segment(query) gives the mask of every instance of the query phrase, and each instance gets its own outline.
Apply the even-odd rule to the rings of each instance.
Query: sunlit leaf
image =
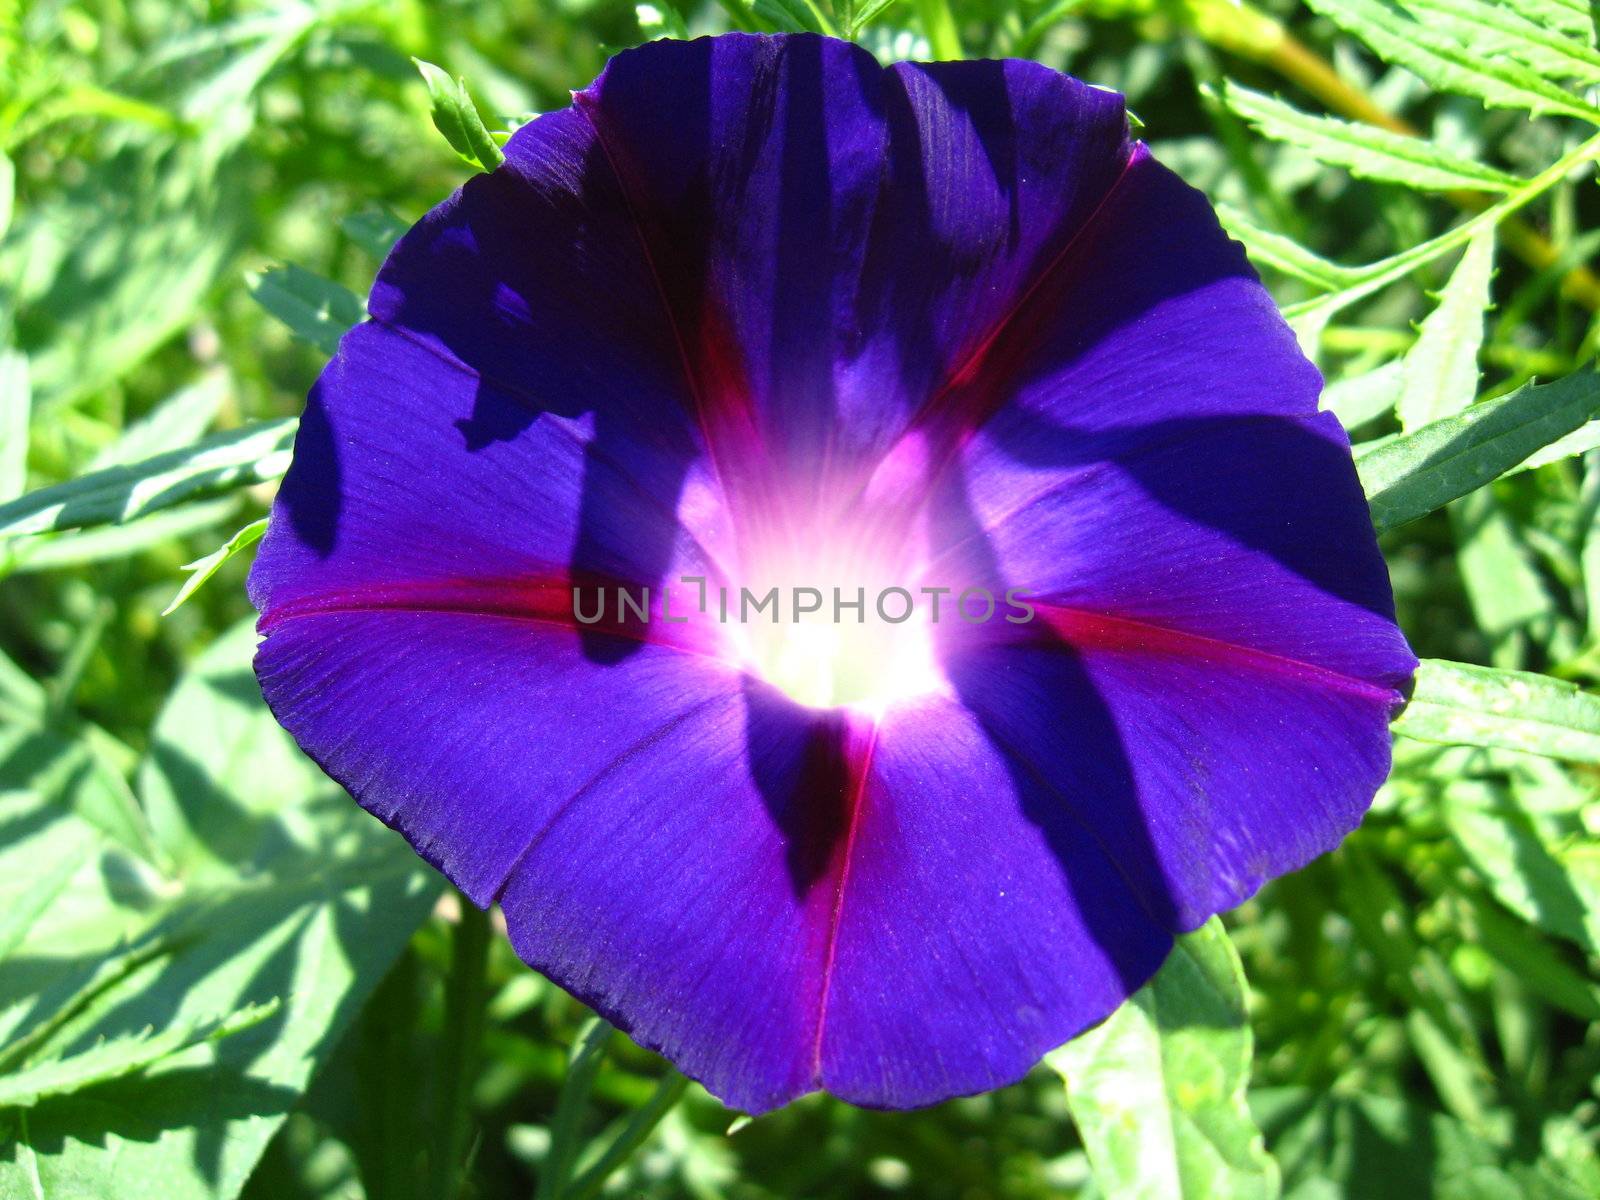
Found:
[[[1244,1103],[1252,1052],[1242,969],[1221,923],[1217,919],[1181,939],[1157,976],[1105,1022],[1048,1055],[1047,1062],[1063,1077],[1069,1102],[1102,1194],[1133,1200],[1247,1200],[1278,1195],[1278,1172]]]
[[[485,171],[492,171],[504,161],[504,154],[486,129],[475,105],[467,91],[464,80],[454,79],[434,64],[414,58],[414,62],[422,76],[429,92],[433,123],[453,149],[465,160],[478,166]]]
[[[1423,139],[1396,134],[1376,127],[1303,112],[1276,98],[1229,82],[1223,92],[1226,104],[1265,137],[1288,143],[1324,163],[1345,169],[1359,177],[1429,191],[1460,189],[1500,192],[1512,190],[1523,182],[1515,176],[1455,155]]]
[[[92,472],[66,483],[38,489],[0,507],[0,538],[128,521],[183,502],[222,493],[281,476],[287,466],[298,420],[286,417],[212,435],[194,445],[131,464]]]
[[[1440,420],[1358,455],[1356,464],[1371,507],[1374,524],[1380,532],[1400,526],[1486,484],[1542,448],[1567,435],[1600,412],[1600,380],[1593,372],[1583,371],[1548,385],[1526,385],[1508,396],[1475,405],[1465,413]]]
[[[1492,747],[1583,762],[1600,763],[1600,698],[1570,683],[1537,674],[1427,659],[1418,670],[1413,696],[1394,724],[1395,731],[1422,741]]]
[[[1402,66],[1438,90],[1474,97],[1490,107],[1522,109],[1536,114],[1558,113],[1600,123],[1600,111],[1523,64],[1504,58],[1488,58],[1461,44],[1432,25],[1412,20],[1377,0],[1308,0],[1308,5],[1369,45],[1384,60]]]
[[[248,278],[251,296],[276,318],[285,324],[293,335],[329,355],[336,353],[341,335],[365,317],[364,305],[360,298],[345,288],[291,263]]]
[[[1485,229],[1473,237],[1440,296],[1438,305],[1421,324],[1417,341],[1402,360],[1402,388],[1395,407],[1403,429],[1410,433],[1427,424],[1463,412],[1476,398],[1479,378],[1478,355],[1483,338],[1485,312],[1488,308],[1495,241],[1493,229]]]

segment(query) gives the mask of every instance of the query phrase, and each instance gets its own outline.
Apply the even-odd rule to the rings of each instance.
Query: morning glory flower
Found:
[[[520,957],[738,1108],[759,1113],[816,1088],[870,1106],[917,1106],[1014,1082],[1049,1049],[1104,1018],[1158,968],[1175,938],[1337,844],[1358,822],[1389,767],[1388,721],[1413,670],[1342,428],[1317,408],[1320,379],[1205,201],[1130,138],[1122,98],[1026,61],[883,66],[840,40],[732,35],[623,52],[572,104],[518,129],[498,170],[472,179],[403,237],[311,397],[250,585],[261,616],[257,672],[269,705],[307,754],[480,905],[499,904]]]

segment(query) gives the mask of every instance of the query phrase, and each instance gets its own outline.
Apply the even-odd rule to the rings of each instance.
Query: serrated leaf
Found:
[[[183,569],[189,574],[172,601],[162,612],[162,616],[168,616],[191,597],[229,559],[260,540],[267,528],[268,518],[262,518],[241,528],[221,547],[200,559],[184,565]]]
[[[1357,455],[1357,468],[1371,508],[1374,525],[1381,533],[1415,519],[1489,482],[1600,413],[1600,378],[1586,369],[1547,385],[1528,384],[1507,396],[1477,404],[1464,413],[1435,422]]]
[[[128,521],[191,500],[222,493],[281,476],[287,467],[298,422],[292,417],[254,424],[215,434],[184,449],[163,454],[141,462],[90,473],[70,481],[34,491],[0,508],[0,538]]]
[[[1541,675],[1438,660],[1424,660],[1418,671],[1411,700],[1392,725],[1396,732],[1421,741],[1489,747],[1581,762],[1600,763],[1600,698],[1570,683]]]
[[[1126,1200],[1250,1200],[1278,1195],[1277,1170],[1244,1103],[1252,1050],[1242,969],[1220,921],[1214,918],[1201,929],[1182,938],[1156,977],[1102,1024],[1048,1055],[1046,1062],[1061,1075],[1100,1193]]]
[[[467,91],[464,80],[452,78],[436,65],[417,58],[412,58],[429,91],[433,123],[453,149],[465,160],[478,166],[485,171],[492,171],[504,161],[504,154],[486,129],[475,105]]]
[[[30,1107],[49,1097],[66,1095],[143,1070],[194,1047],[234,1035],[256,1026],[276,1014],[281,1004],[275,999],[263,1004],[248,1004],[227,1017],[204,1021],[182,1022],[158,1032],[151,1027],[135,1034],[102,1040],[85,1050],[0,1077],[0,1109]]]
[[[1483,339],[1484,317],[1489,305],[1495,239],[1492,227],[1479,232],[1468,242],[1465,252],[1440,295],[1436,309],[1422,322],[1417,341],[1402,360],[1402,388],[1396,407],[1403,431],[1411,432],[1427,424],[1464,411],[1476,399],[1479,376],[1478,355]]]
[[[179,869],[146,881],[108,854],[72,814],[32,798],[0,792],[0,820],[17,836],[0,846],[0,904],[29,886],[35,862],[58,861],[48,847],[90,837],[90,858],[0,970],[0,1039],[13,1044],[75,995],[77,1010],[29,1046],[31,1061],[65,1056],[145,1028],[183,1028],[281,996],[282,1009],[254,1027],[159,1060],[133,1078],[105,1079],[89,1091],[44,1097],[23,1115],[0,1112],[0,1196],[151,1194],[165,1200],[233,1200],[316,1069],[330,1058],[346,1026],[435,903],[439,884],[398,837],[365,815],[300,753],[262,705],[249,669],[255,631],[244,622],[215,642],[180,683],[155,727],[138,786]],[[227,848],[218,857],[202,852],[205,845]]]
[[[1459,189],[1498,192],[1512,191],[1523,183],[1518,177],[1455,155],[1423,139],[1398,134],[1371,126],[1303,112],[1280,100],[1227,81],[1224,92],[1225,104],[1265,137],[1292,145],[1323,163],[1346,169],[1358,177],[1428,191]]]
[[[1534,21],[1505,6],[1476,0],[1400,0],[1417,19],[1453,33],[1462,44],[1485,58],[1511,57],[1546,77],[1571,80],[1585,86],[1600,82],[1600,54],[1585,43],[1567,38],[1559,29]]]
[[[1368,45],[1385,61],[1405,68],[1438,90],[1474,97],[1487,106],[1525,110],[1535,114],[1558,113],[1600,124],[1600,111],[1524,65],[1505,59],[1486,59],[1430,26],[1410,19],[1377,0],[1308,0],[1310,7]]]
[[[1252,261],[1308,283],[1322,290],[1332,290],[1350,286],[1360,278],[1359,273],[1332,262],[1307,249],[1292,239],[1256,225],[1242,212],[1225,202],[1216,204],[1216,211],[1224,230],[1244,246]]]
[[[1391,410],[1398,401],[1403,381],[1400,360],[1393,360],[1363,374],[1335,382],[1324,388],[1319,407],[1335,414],[1347,430],[1355,429]]]
[[[331,356],[336,352],[342,334],[365,318],[365,308],[361,299],[344,287],[291,263],[248,278],[247,283],[251,296],[276,318],[285,324],[293,335]]]

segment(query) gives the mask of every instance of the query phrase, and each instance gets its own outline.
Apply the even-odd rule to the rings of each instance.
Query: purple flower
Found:
[[[591,88],[515,133],[502,168],[474,179],[407,233],[380,273],[369,307],[315,387],[250,586],[265,636],[256,664],[267,702],[309,755],[481,906],[499,902],[523,958],[738,1108],[757,1113],[819,1087],[861,1105],[908,1107],[1013,1082],[1049,1049],[1105,1017],[1158,967],[1174,938],[1335,845],[1357,823],[1389,767],[1388,720],[1413,669],[1341,427],[1316,407],[1320,380],[1204,200],[1128,138],[1123,99],[1025,61],[879,65],[859,48],[823,38],[727,36],[622,53]]]

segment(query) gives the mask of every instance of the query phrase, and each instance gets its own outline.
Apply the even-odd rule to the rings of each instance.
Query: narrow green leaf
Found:
[[[172,601],[162,612],[162,616],[168,616],[191,597],[229,559],[260,540],[267,528],[268,518],[262,518],[241,528],[221,547],[200,559],[184,565],[183,569],[189,574]]]
[[[1360,272],[1332,262],[1305,248],[1289,237],[1261,228],[1242,212],[1225,202],[1215,205],[1218,217],[1225,230],[1242,244],[1253,261],[1326,291],[1349,287],[1360,279]]]
[[[478,166],[485,171],[492,171],[504,161],[504,155],[486,128],[476,107],[467,91],[464,80],[452,78],[436,65],[414,57],[413,62],[421,74],[429,92],[433,123],[453,149],[465,160]]]
[[[1340,310],[1400,279],[1451,250],[1462,245],[1484,229],[1496,226],[1522,207],[1572,176],[1573,172],[1591,163],[1600,152],[1600,135],[1593,136],[1486,209],[1440,235],[1388,257],[1358,268],[1346,268],[1352,281],[1338,291],[1285,307],[1282,313],[1299,334],[1303,345],[1314,342],[1306,333],[1317,332]]]
[[[17,351],[0,348],[0,503],[11,501],[26,491],[26,473],[30,420],[32,408],[27,358]]]
[[[1220,921],[1214,918],[1197,932],[1184,936],[1156,977],[1102,1024],[1048,1055],[1046,1061],[1063,1077],[1070,1107],[1086,1147],[1100,1194],[1125,1200],[1250,1200],[1278,1195],[1278,1172],[1244,1103],[1252,1050],[1242,968]]]
[[[1398,401],[1402,384],[1401,360],[1393,360],[1360,375],[1330,384],[1324,390],[1320,403],[1322,410],[1333,412],[1348,430],[1354,429],[1388,412]]]
[[[345,331],[365,318],[364,305],[360,298],[342,286],[295,265],[291,264],[247,277],[247,285],[253,298],[275,317],[285,324],[293,335],[330,355],[337,352],[339,341]]]
[[[580,1031],[573,1047],[555,1113],[550,1124],[550,1145],[539,1175],[537,1200],[557,1200],[566,1188],[581,1147],[581,1126],[595,1080],[615,1028],[597,1016],[590,1019]]]
[[[1561,829],[1533,812],[1529,795],[1519,790],[1514,799],[1504,796],[1504,789],[1469,783],[1447,787],[1440,809],[1449,830],[1478,874],[1485,880],[1498,901],[1528,924],[1582,947],[1589,955],[1600,951],[1600,846],[1586,829],[1574,822]]]
[[[1514,190],[1524,182],[1517,177],[1452,154],[1422,138],[1410,137],[1371,126],[1303,112],[1280,100],[1227,81],[1224,92],[1225,104],[1265,137],[1293,145],[1323,163],[1346,169],[1358,177],[1429,191],[1458,189],[1501,192]]]
[[[33,491],[0,508],[0,538],[128,521],[186,501],[225,492],[281,476],[288,465],[297,422],[293,417],[257,423],[212,435],[193,445],[140,462],[89,473],[71,481]]]
[[[1467,409],[1476,397],[1479,377],[1478,354],[1483,340],[1484,316],[1489,304],[1494,248],[1494,230],[1490,228],[1478,232],[1468,243],[1464,254],[1442,292],[1437,307],[1421,324],[1418,340],[1403,358],[1401,393],[1396,403],[1403,431],[1412,432],[1431,422],[1455,415]]]
[[[612,1141],[594,1162],[588,1166],[562,1195],[560,1200],[590,1200],[599,1193],[611,1176],[627,1162],[630,1157],[644,1145],[661,1121],[677,1104],[687,1090],[688,1079],[675,1070],[669,1070],[646,1102],[634,1111]]]
[[[1570,683],[1542,675],[1436,660],[1424,660],[1418,671],[1412,698],[1393,724],[1394,731],[1420,741],[1499,748],[1579,762],[1600,763],[1600,698]]]
[[[1485,58],[1503,58],[1508,56],[1547,77],[1571,80],[1585,86],[1600,82],[1600,54],[1586,43],[1572,40],[1557,28],[1535,21],[1504,6],[1477,0],[1400,0],[1419,21],[1450,32],[1467,47]]]
[[[0,1108],[32,1107],[48,1097],[75,1093],[89,1087],[144,1070],[200,1044],[217,1041],[259,1025],[277,1013],[281,1003],[275,1000],[260,1004],[248,1004],[225,1018],[198,1022],[182,1022],[157,1032],[149,1028],[140,1033],[103,1040],[76,1054],[0,1077]]]
[[[1600,447],[1600,421],[1590,421],[1573,432],[1541,449],[1506,474],[1514,474],[1539,468],[1561,460],[1581,455]]]
[[[1439,90],[1474,97],[1489,107],[1520,109],[1536,114],[1558,113],[1600,124],[1600,111],[1524,65],[1505,59],[1487,59],[1430,26],[1410,19],[1377,0],[1308,0],[1309,6],[1367,44],[1385,61],[1403,67]]]
[[[121,560],[184,537],[214,530],[235,518],[243,496],[236,493],[176,505],[123,523],[15,537],[0,537],[0,576],[56,571],[88,563]]]
[[[125,428],[117,439],[94,456],[89,465],[90,471],[136,463],[158,455],[183,449],[203,437],[230,396],[230,384],[226,372],[216,371],[173,393],[140,419]]]
[[[341,223],[341,228],[349,238],[371,257],[381,262],[386,259],[391,249],[408,228],[405,222],[386,209],[371,208],[346,216]]]
[[[1571,432],[1600,412],[1600,377],[1585,369],[1552,384],[1528,384],[1510,395],[1477,404],[1461,415],[1443,419],[1357,455],[1357,467],[1370,504],[1375,527],[1382,532],[1415,519],[1493,480],[1538,450]]]

